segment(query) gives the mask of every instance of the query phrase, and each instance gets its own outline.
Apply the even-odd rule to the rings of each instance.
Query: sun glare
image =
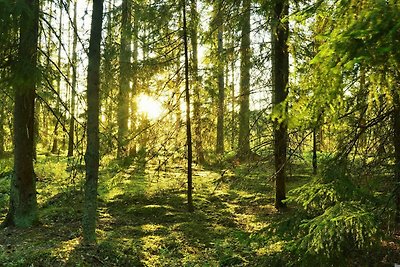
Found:
[[[163,109],[161,103],[152,97],[145,94],[140,94],[137,98],[137,103],[138,113],[141,114],[145,115],[148,119],[153,120],[159,119],[162,113],[163,113]]]

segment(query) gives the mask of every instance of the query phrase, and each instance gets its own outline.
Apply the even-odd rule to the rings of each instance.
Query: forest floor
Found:
[[[181,166],[165,166],[161,169],[156,165],[141,165],[122,167],[115,160],[103,159],[100,173],[99,194],[98,246],[82,246],[81,225],[83,195],[82,186],[82,169],[74,179],[66,158],[41,155],[38,160],[35,167],[38,178],[37,184],[40,224],[30,229],[7,228],[0,230],[0,266],[283,266],[291,260],[289,255],[282,252],[282,247],[285,241],[274,236],[273,229],[275,224],[286,220],[297,212],[294,206],[283,213],[277,212],[273,206],[274,200],[274,189],[272,181],[272,166],[265,164],[206,169],[194,166],[194,200],[195,210],[192,214],[186,211],[186,177],[185,168]],[[11,159],[1,159],[0,164],[0,222],[4,219],[7,208],[9,180],[8,174],[11,169]],[[385,243],[385,248],[376,253],[370,266],[394,266],[386,258],[394,259],[400,250],[400,245],[393,240]],[[310,178],[309,170],[303,166],[294,169],[288,181],[288,189],[294,188],[307,182]],[[361,261],[354,260],[355,265]]]

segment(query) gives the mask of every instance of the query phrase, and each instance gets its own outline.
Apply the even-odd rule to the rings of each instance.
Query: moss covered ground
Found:
[[[295,265],[295,260],[284,248],[288,241],[275,233],[275,226],[298,214],[296,207],[292,207],[284,212],[277,212],[273,206],[274,198],[274,188],[272,180],[272,166],[267,163],[260,164],[231,166],[220,168],[194,168],[194,198],[195,210],[192,214],[186,211],[186,175],[184,165],[165,166],[161,169],[154,165],[137,164],[122,166],[116,161],[104,157],[100,173],[97,242],[97,246],[82,246],[81,234],[83,168],[69,166],[67,158],[43,155],[38,157],[35,168],[38,179],[37,184],[40,224],[30,229],[7,228],[0,230],[0,266],[278,266]],[[0,164],[0,222],[4,219],[7,210],[9,178],[12,163],[10,159],[1,159]],[[387,240],[382,243],[382,248],[372,254],[373,259],[372,266],[390,266],[400,248],[396,240]],[[295,166],[288,181],[289,190],[310,181],[309,170],[302,165],[300,169]],[[355,253],[351,261],[354,265],[368,263],[363,256]]]

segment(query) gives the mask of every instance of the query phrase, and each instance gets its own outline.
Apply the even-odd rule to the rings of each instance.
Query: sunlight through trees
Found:
[[[400,23],[400,3],[394,0],[299,1],[277,0],[140,0],[24,0],[12,1],[0,0],[0,266],[343,266],[392,265],[400,263]]]

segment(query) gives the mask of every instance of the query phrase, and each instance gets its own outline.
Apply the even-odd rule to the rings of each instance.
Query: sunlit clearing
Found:
[[[163,113],[163,109],[161,103],[152,97],[149,96],[144,94],[140,94],[137,98],[137,103],[138,113],[141,114],[145,115],[148,119],[153,120],[159,119],[162,113]]]

